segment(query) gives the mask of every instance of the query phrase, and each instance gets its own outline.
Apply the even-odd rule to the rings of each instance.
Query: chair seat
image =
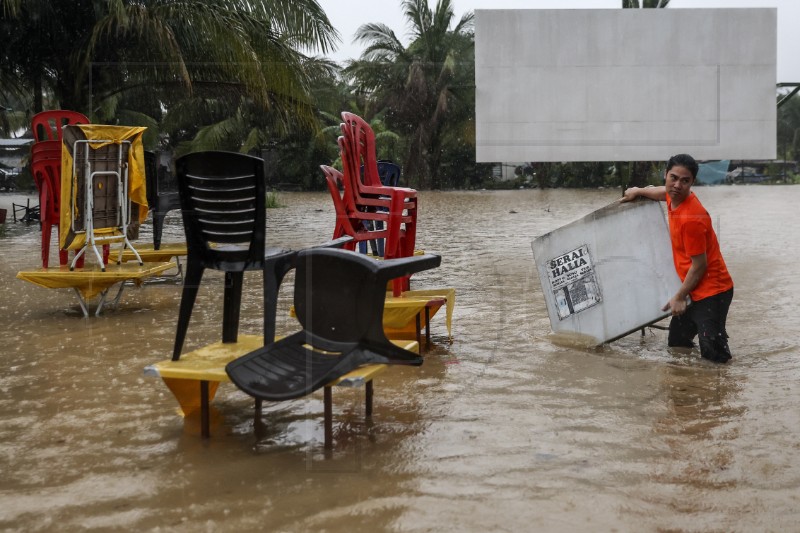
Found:
[[[396,350],[394,354],[387,355],[387,346],[380,346],[381,354],[360,343],[349,343],[342,346],[340,352],[329,352],[309,348],[304,342],[307,332],[301,332],[254,351],[228,364],[225,369],[229,377],[241,390],[257,399],[275,401],[282,401],[301,397],[309,394],[336,379],[364,365],[400,363],[416,365],[421,365],[423,361],[422,357],[392,345]]]

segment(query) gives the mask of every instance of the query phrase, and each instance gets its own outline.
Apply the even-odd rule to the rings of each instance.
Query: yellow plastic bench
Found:
[[[161,245],[159,250],[155,250],[153,244],[145,244],[137,245],[136,251],[144,262],[157,262],[174,260],[177,268],[177,272],[174,277],[182,277],[182,267],[181,258],[187,256],[187,247],[186,243],[165,243]],[[126,248],[122,251],[121,258],[121,262],[126,262],[136,260],[136,254],[131,250]]]
[[[178,401],[182,411],[186,415],[200,410],[202,437],[210,437],[209,404],[214,397],[220,383],[230,381],[225,371],[225,367],[227,363],[262,346],[264,337],[253,335],[239,335],[237,343],[227,343],[217,342],[182,355],[179,361],[165,360],[146,366],[143,373],[148,376],[161,377]],[[365,414],[368,418],[372,415],[373,379],[387,369],[388,365],[377,364],[360,367],[324,386],[324,423],[325,447],[329,449],[332,445],[332,386],[353,387],[365,386]],[[412,340],[392,340],[394,344],[419,354],[419,343]]]
[[[118,305],[126,281],[132,281],[140,285],[146,278],[158,275],[177,266],[172,262],[161,262],[159,263],[145,263],[141,265],[132,263],[108,264],[103,272],[97,264],[86,268],[71,270],[67,267],[54,267],[18,272],[17,278],[48,289],[72,288],[78,297],[81,308],[85,317],[89,317],[88,300],[100,294],[100,296],[94,316],[99,316],[106,303],[108,292],[113,285],[121,283],[112,305]]]

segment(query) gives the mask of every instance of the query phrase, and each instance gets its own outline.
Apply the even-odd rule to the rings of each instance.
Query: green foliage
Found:
[[[277,208],[282,207],[280,201],[279,196],[277,191],[268,191],[266,195],[266,208]]]
[[[145,141],[147,149],[171,148],[177,156],[198,150],[221,149],[264,156],[269,184],[281,187],[324,190],[320,163],[341,167],[336,141],[343,109],[366,118],[376,133],[377,157],[401,163],[403,185],[421,188],[618,187],[661,183],[660,162],[531,163],[514,180],[503,182],[492,179],[492,164],[476,164],[473,13],[455,19],[452,0],[401,0],[409,35],[407,47],[386,24],[368,23],[360,27],[355,38],[366,47],[360,57],[342,68],[327,59],[305,55],[313,50],[326,53],[339,38],[315,0],[257,0],[245,3],[235,0],[115,0],[93,1],[0,0],[0,30],[6,51],[0,58],[0,102],[13,109],[0,114],[0,133],[8,134],[29,124],[31,114],[43,108],[71,108],[85,113],[98,122],[148,126]],[[778,156],[788,159],[800,158],[800,95],[787,101],[778,111]],[[670,0],[622,0],[622,8],[665,8]]]
[[[179,0],[74,0],[67,2],[3,0],[0,23],[6,53],[0,58],[2,97],[31,95],[28,116],[43,109],[59,107],[81,111],[98,121],[114,123],[124,109],[161,121],[162,114],[186,99],[201,100],[218,109],[243,109],[243,113],[260,113],[264,124],[278,131],[300,123],[308,128],[315,124],[309,79],[306,73],[307,59],[299,50],[329,51],[339,38],[316,0],[255,0],[247,3],[234,0],[203,0],[189,3]],[[194,132],[213,123],[206,114],[189,114],[184,106],[183,113]],[[212,142],[215,132],[208,132],[199,144]]]
[[[356,39],[367,46],[359,59],[348,64],[344,72],[353,82],[360,94],[368,95],[376,110],[383,110],[383,117],[389,129],[400,135],[404,142],[401,161],[405,180],[412,186],[420,188],[439,187],[454,180],[457,176],[440,174],[448,152],[459,150],[466,144],[474,149],[474,57],[473,14],[469,12],[456,22],[451,0],[440,0],[432,10],[426,0],[403,0],[402,5],[410,32],[411,43],[406,48],[388,25],[376,23],[363,24],[357,31]]]
[[[779,157],[788,160],[795,160],[800,159],[800,94],[796,94],[787,100],[778,108],[777,115],[777,145]]]
[[[643,0],[640,5],[639,0],[622,0],[622,8],[631,8],[635,9],[644,8],[664,8],[668,5],[670,0]]]

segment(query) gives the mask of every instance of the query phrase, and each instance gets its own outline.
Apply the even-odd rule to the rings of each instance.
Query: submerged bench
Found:
[[[227,363],[263,346],[263,337],[255,335],[239,335],[237,343],[228,343],[216,342],[182,355],[179,361],[165,360],[146,366],[143,373],[148,376],[161,377],[178,401],[184,416],[194,413],[199,409],[201,422],[201,435],[206,438],[210,437],[210,401],[214,398],[220,382],[231,382],[225,370]],[[324,434],[325,448],[332,448],[332,386],[351,387],[365,386],[365,417],[372,416],[373,391],[373,379],[389,367],[384,364],[374,364],[360,367],[332,381],[324,386]],[[392,340],[393,343],[407,350],[419,353],[419,343],[412,340]]]
[[[188,252],[186,243],[166,243],[161,245],[159,249],[155,250],[153,244],[145,244],[137,246],[136,250],[138,254],[144,262],[159,262],[170,261],[174,258],[178,271],[177,276],[182,276],[182,270],[181,257],[186,257]],[[136,257],[132,250],[125,248],[121,254],[121,262],[134,261]]]

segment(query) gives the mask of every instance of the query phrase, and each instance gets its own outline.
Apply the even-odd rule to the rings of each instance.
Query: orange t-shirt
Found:
[[[674,264],[680,279],[684,280],[692,263],[690,257],[706,253],[707,269],[697,286],[690,293],[692,300],[697,301],[727,291],[733,287],[733,282],[720,251],[717,237],[712,226],[711,218],[693,192],[677,208],[673,209],[669,194],[666,198]]]

